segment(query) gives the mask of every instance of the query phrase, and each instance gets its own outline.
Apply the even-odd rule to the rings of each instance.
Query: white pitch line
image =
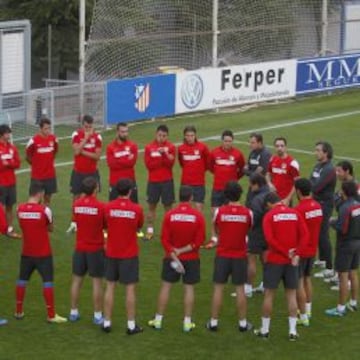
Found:
[[[301,149],[293,148],[287,148],[287,149],[291,154],[291,152],[314,156],[315,154],[315,152],[313,151],[309,151]],[[334,159],[343,160],[347,160],[355,162],[360,162],[360,159],[356,158],[349,157],[345,156],[335,156],[337,155],[333,156]],[[243,144],[249,145],[248,144],[248,142],[244,141],[234,140],[234,143]],[[274,149],[275,147],[271,145],[266,145],[267,148],[271,148]]]
[[[338,118],[351,116],[360,114],[360,110],[349,112],[348,112],[331,115],[315,118],[306,119],[297,121],[280,124],[265,127],[261,128],[257,128],[249,130],[240,131],[238,132],[234,132],[234,135],[240,135],[249,134],[253,132],[257,132],[271,130],[281,128],[291,127],[295,125],[300,125],[330,120],[336,119]],[[215,140],[220,138],[220,136],[212,136],[214,137],[209,137],[202,139],[205,140]]]
[[[319,122],[336,119],[338,118],[351,116],[360,114],[360,110],[357,111],[347,112],[331,115],[316,118],[312,118],[291,122],[269,126],[261,128],[256,128],[242,131],[234,132],[234,135],[240,135],[249,134],[253,132],[257,132],[270,130],[289,127],[317,122]],[[200,138],[201,141],[217,140],[221,138],[220,134],[215,136]],[[70,161],[66,162],[55,163],[55,167],[62,167],[72,165],[74,161]],[[25,169],[16,170],[16,174],[26,173],[30,172],[30,167]],[[347,158],[348,160],[359,161],[358,159]],[[99,159],[103,160],[106,159],[104,155]],[[145,149],[139,149],[140,154]],[[174,143],[178,145],[182,143]],[[342,156],[340,159],[344,159]]]

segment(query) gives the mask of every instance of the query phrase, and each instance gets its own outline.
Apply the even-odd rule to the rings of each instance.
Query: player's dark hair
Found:
[[[117,190],[120,196],[124,196],[129,195],[130,192],[133,188],[133,182],[131,179],[125,178],[124,179],[120,179],[116,185]]]
[[[5,134],[11,133],[12,131],[10,127],[6,124],[2,124],[1,126],[0,124],[0,136],[3,136]]]
[[[118,122],[116,126],[116,130],[117,130],[121,127],[128,127],[128,124],[125,122]]]
[[[41,118],[39,122],[39,127],[42,128],[46,125],[51,125],[51,123],[50,119],[46,118]]]
[[[196,135],[197,132],[195,126],[191,125],[189,125],[185,127],[183,131],[183,135],[184,135],[189,132],[193,132]]]
[[[344,181],[342,184],[341,188],[342,192],[347,196],[345,197],[357,197],[358,193],[358,186],[356,182],[352,181]]]
[[[191,199],[193,195],[193,192],[191,187],[186,185],[181,185],[179,191],[179,198],[180,202],[189,202]]]
[[[257,142],[261,143],[262,145],[263,143],[263,138],[262,134],[254,132],[255,133],[251,133],[249,137],[250,138],[255,138]]]
[[[168,134],[169,132],[169,130],[167,126],[165,125],[159,125],[156,130],[156,132],[160,132],[158,131],[164,132]]]
[[[322,151],[327,154],[327,157],[330,161],[333,157],[333,149],[330,143],[329,143],[325,141],[320,141],[316,143],[316,146],[320,146],[319,145],[322,147]]]
[[[341,167],[343,171],[347,171],[349,174],[349,175],[353,176],[353,166],[351,162],[346,160],[344,160],[339,162],[335,165],[338,167]]]
[[[265,185],[266,185],[266,179],[262,174],[258,173],[254,173],[250,175],[249,180],[251,185],[259,185],[257,186],[261,187]]]
[[[226,183],[224,190],[224,194],[227,199],[232,202],[239,201],[240,198],[243,192],[243,190],[240,184],[235,181],[230,181]]]
[[[294,185],[296,190],[297,190],[304,196],[309,196],[311,192],[311,183],[309,179],[305,178],[300,178],[296,180],[295,179]]]
[[[264,203],[265,205],[269,203],[271,204],[275,204],[281,201],[280,197],[279,196],[276,192],[271,192],[267,194],[266,195],[264,198]]]
[[[285,137],[279,136],[281,137],[276,137],[274,140],[273,144],[275,145],[277,141],[283,141],[286,147],[287,145],[287,141]]]
[[[94,118],[90,115],[84,115],[82,121],[82,123],[93,124],[94,122]]]
[[[87,195],[92,195],[96,189],[98,185],[98,184],[97,180],[93,177],[89,176],[90,177],[86,177],[82,182],[82,192],[86,194]]]
[[[233,139],[234,137],[233,132],[230,130],[224,130],[222,133],[221,138],[222,140],[227,136],[231,137]]]
[[[45,191],[42,183],[38,181],[34,180],[32,180],[29,189],[29,195],[31,196],[35,196],[40,193]]]

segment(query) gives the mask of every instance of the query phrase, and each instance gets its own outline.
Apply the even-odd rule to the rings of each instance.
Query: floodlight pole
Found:
[[[212,23],[212,32],[213,36],[212,43],[212,67],[217,67],[218,63],[218,32],[219,34],[218,27],[218,0],[213,0]]]
[[[328,0],[322,0],[322,28],[321,47],[320,52],[321,56],[326,56],[327,48],[328,25]]]
[[[79,111],[80,119],[82,118],[84,110],[84,92],[85,70],[85,10],[85,0],[79,0]]]
[[[50,24],[48,24],[48,79],[51,79],[52,77],[52,25]]]

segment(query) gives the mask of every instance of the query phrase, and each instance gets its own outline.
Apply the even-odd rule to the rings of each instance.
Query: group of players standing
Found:
[[[138,146],[128,138],[128,126],[124,123],[118,123],[116,139],[107,146],[106,159],[109,169],[110,203],[104,204],[95,198],[101,184],[96,164],[101,157],[102,139],[94,130],[92,116],[84,116],[82,128],[73,133],[74,166],[71,177],[71,191],[74,196],[72,222],[68,230],[77,232],[73,264],[70,321],[80,320],[78,301],[83,280],[87,271],[93,279],[94,323],[100,325],[105,332],[110,332],[115,286],[118,281],[126,287],[127,333],[131,335],[143,331],[135,322],[136,284],[139,279],[139,270],[137,236],[143,236],[150,241],[154,235],[154,223],[157,205],[161,199],[165,212],[161,233],[161,241],[165,251],[157,310],[149,325],[156,329],[162,329],[162,323],[172,284],[182,278],[184,285],[184,315],[183,330],[189,332],[195,327],[192,317],[194,301],[194,285],[200,281],[199,248],[216,248],[213,279],[214,287],[210,319],[206,325],[208,330],[217,331],[224,286],[230,275],[234,285],[241,333],[254,328],[246,318],[246,296],[252,296],[258,256],[263,264],[264,297],[261,328],[253,330],[256,335],[266,339],[269,335],[270,321],[275,291],[282,279],[284,283],[289,312],[289,340],[298,339],[297,324],[309,326],[312,299],[311,272],[318,245],[320,261],[325,261],[326,269],[318,274],[327,279],[335,277],[328,226],[335,226],[337,237],[335,267],[340,283],[339,305],[325,311],[330,316],[344,316],[347,310],[357,311],[358,282],[357,277],[360,249],[360,205],[351,163],[342,160],[336,167],[332,164],[333,149],[328,142],[317,142],[315,149],[317,161],[309,179],[300,178],[299,164],[287,151],[287,140],[281,136],[274,140],[275,154],[271,154],[264,145],[262,135],[256,132],[250,135],[250,153],[246,163],[243,153],[233,145],[234,135],[229,129],[221,134],[221,145],[210,151],[206,145],[197,139],[195,126],[187,126],[184,130],[184,142],[177,147],[168,140],[168,129],[166,125],[157,126],[154,140],[145,147],[144,160],[148,173],[147,196],[148,207],[145,236],[141,230],[146,219],[138,202],[135,169],[138,153]],[[42,118],[39,133],[30,140],[26,148],[26,159],[31,165],[30,197],[28,202],[18,206],[17,214],[22,232],[23,244],[19,277],[16,289],[16,319],[22,319],[26,285],[36,268],[43,278],[44,296],[47,305],[49,322],[59,323],[68,320],[56,314],[54,306],[52,257],[48,234],[52,224],[52,216],[49,207],[51,196],[56,190],[54,160],[58,147],[56,137],[50,133],[51,121]],[[3,232],[18,238],[12,227],[12,206],[16,200],[15,181],[3,183],[3,175],[12,173],[21,165],[16,148],[8,141],[11,130],[3,124],[0,128],[0,173],[1,199],[5,206]],[[205,175],[208,170],[213,174],[213,187],[211,195],[212,221],[212,236],[208,243],[204,244],[206,233],[203,207],[205,196]],[[172,209],[175,200],[173,174],[172,170],[177,156],[182,170],[178,205]],[[244,207],[239,201],[243,191],[237,181],[244,175],[249,176],[249,187]],[[335,194],[336,176],[342,181],[341,190]],[[107,281],[104,299],[102,295],[102,279],[104,275]],[[351,285],[351,299],[347,304],[348,280]],[[338,218],[330,218],[335,205],[338,212]],[[299,201],[295,208],[291,207],[295,193]]]

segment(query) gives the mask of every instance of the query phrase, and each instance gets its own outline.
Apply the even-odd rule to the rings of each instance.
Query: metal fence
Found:
[[[38,124],[41,117],[47,117],[52,120],[53,128],[56,132],[58,136],[69,136],[74,128],[78,127],[81,119],[81,114],[91,114],[94,118],[96,127],[100,127],[104,126],[105,107],[105,83],[101,82],[85,83],[81,86],[78,82],[70,84],[53,86],[45,88],[33,90],[27,93],[6,95],[0,97],[0,123],[7,123],[12,127],[13,137],[13,141],[25,141],[33,135],[38,129]],[[54,80],[51,85],[54,85]]]

